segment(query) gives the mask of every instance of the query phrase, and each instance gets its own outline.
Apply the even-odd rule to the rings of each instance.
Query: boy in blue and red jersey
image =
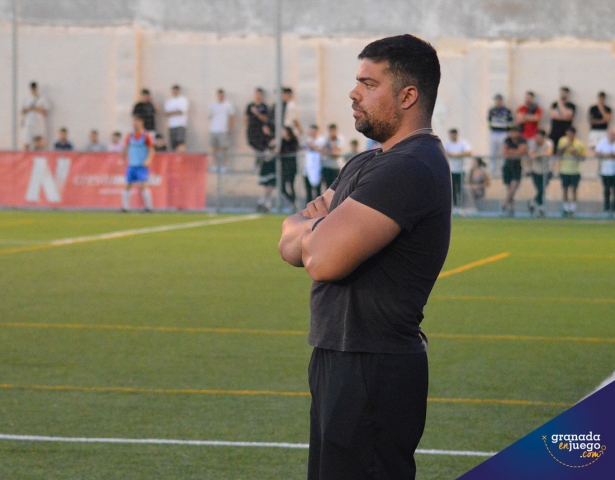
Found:
[[[130,196],[132,185],[136,183],[140,190],[145,207],[145,211],[148,212],[152,210],[152,199],[150,190],[147,188],[148,172],[148,168],[151,164],[155,152],[153,140],[149,134],[145,131],[143,119],[136,115],[133,118],[133,133],[127,135],[122,153],[122,164],[128,159],[128,166],[126,172],[126,180],[127,184],[122,196],[122,211],[125,212],[129,210]]]

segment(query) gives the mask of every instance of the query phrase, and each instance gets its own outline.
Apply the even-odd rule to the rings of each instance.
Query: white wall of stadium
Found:
[[[87,144],[89,129],[97,128],[105,143],[114,129],[126,132],[130,129],[130,112],[141,88],[148,87],[161,107],[173,84],[180,84],[190,101],[187,151],[199,152],[208,151],[208,108],[218,88],[223,87],[241,118],[256,86],[264,87],[272,102],[275,77],[275,45],[272,37],[260,35],[220,35],[150,29],[135,25],[98,27],[66,27],[22,25],[19,34],[19,102],[26,96],[30,81],[38,81],[42,94],[52,103],[46,131],[49,141],[54,140],[58,128],[66,126],[77,149]],[[569,39],[535,40],[480,40],[441,38],[433,41],[439,53],[442,65],[442,81],[434,117],[435,131],[444,138],[448,129],[454,127],[471,143],[475,154],[488,154],[486,115],[494,94],[502,92],[510,108],[520,106],[525,90],[533,90],[544,112],[543,125],[548,130],[548,105],[557,98],[559,85],[568,85],[578,109],[575,121],[581,140],[588,137],[587,111],[601,89],[615,99],[615,42]],[[354,130],[348,94],[354,85],[358,54],[369,39],[359,38],[303,37],[294,34],[283,36],[284,83],[295,90],[303,125],[336,123],[347,141],[356,137],[364,145],[365,139]],[[11,50],[11,26],[3,23],[0,28],[0,112],[0,150],[10,150],[12,137]],[[232,149],[240,153],[249,153],[240,121],[232,136]],[[158,116],[158,130],[166,135],[163,116]]]

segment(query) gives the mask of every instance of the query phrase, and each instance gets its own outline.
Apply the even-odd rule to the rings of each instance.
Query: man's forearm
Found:
[[[284,222],[282,228],[282,235],[278,247],[282,259],[291,265],[298,267],[303,267],[302,254],[302,242],[304,238],[311,233],[314,223],[320,219],[316,218],[309,218],[299,213],[287,218]]]

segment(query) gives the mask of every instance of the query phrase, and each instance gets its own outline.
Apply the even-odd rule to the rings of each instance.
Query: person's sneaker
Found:
[[[144,208],[143,211],[143,213],[153,213],[153,210],[149,208]]]
[[[539,207],[538,212],[538,217],[543,218],[547,217],[546,216],[546,214],[544,208]]]
[[[124,208],[121,208],[120,211],[120,213],[128,213],[129,210]]]
[[[562,211],[562,216],[563,218],[567,218],[569,216],[569,212],[565,210]]]
[[[533,200],[529,200],[527,206],[528,204],[528,209],[531,216],[533,217],[535,212],[535,205]]]

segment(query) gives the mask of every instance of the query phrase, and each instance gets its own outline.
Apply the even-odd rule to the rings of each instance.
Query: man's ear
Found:
[[[401,102],[402,109],[409,109],[418,102],[419,96],[418,89],[414,86],[408,86],[403,88],[399,93],[399,97]]]

